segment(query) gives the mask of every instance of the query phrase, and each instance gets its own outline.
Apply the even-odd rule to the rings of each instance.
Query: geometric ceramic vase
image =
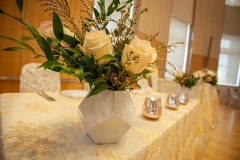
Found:
[[[95,144],[116,143],[124,136],[127,131],[131,128],[136,110],[131,97],[128,91],[119,91],[105,90],[95,95],[91,96],[87,98],[85,97],[79,106],[78,113],[81,119],[87,133],[92,140]]]

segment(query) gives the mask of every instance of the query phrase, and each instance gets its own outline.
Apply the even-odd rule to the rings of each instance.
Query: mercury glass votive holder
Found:
[[[150,97],[146,97],[144,101],[144,103],[142,109],[142,115],[147,118],[149,119],[153,119],[154,120],[160,118],[162,114],[162,107],[161,98]]]
[[[180,104],[179,95],[180,94],[168,94],[166,102],[166,106],[167,108],[177,110]]]
[[[186,105],[188,101],[188,93],[181,93],[183,92],[179,93],[179,96],[180,104]]]

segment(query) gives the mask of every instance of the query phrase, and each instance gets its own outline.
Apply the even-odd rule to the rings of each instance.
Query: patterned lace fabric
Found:
[[[160,133],[152,133],[146,130],[136,129],[134,130],[139,133],[143,139],[146,144],[147,142],[148,146],[146,158],[146,160],[152,160],[157,158],[157,156],[159,156],[161,148],[160,147],[161,140],[162,138],[162,134]]]
[[[108,151],[107,151],[104,149],[99,148],[97,147],[92,148],[94,149],[98,156],[99,156],[100,160],[136,160],[135,156],[120,156],[117,152],[116,150]]]
[[[44,112],[49,113],[50,111],[53,106],[49,104],[46,104],[42,102],[37,101],[33,101],[35,102],[32,102],[26,105],[25,108],[28,109],[29,109],[33,111]]]
[[[12,141],[4,148],[3,152],[4,151],[14,152],[15,150],[23,148],[24,149],[30,150],[34,153],[35,153],[38,158],[43,158],[44,156],[49,150],[52,146],[52,143],[54,143],[58,140],[53,136],[54,132],[51,128],[43,125],[38,125],[31,123],[25,123],[21,121],[17,121],[14,126],[8,126],[13,130],[0,137],[3,138],[9,139]]]
[[[72,114],[68,114],[70,115],[68,116],[70,120],[70,123],[75,124],[78,126],[78,130],[81,131],[85,131],[85,129],[78,115],[74,114],[70,113]]]

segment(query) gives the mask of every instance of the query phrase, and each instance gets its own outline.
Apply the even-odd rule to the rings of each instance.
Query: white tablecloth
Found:
[[[142,106],[145,96],[162,97],[163,102],[166,96],[166,94],[154,92],[146,93],[140,91],[137,95],[131,94],[137,110],[133,126],[126,134],[119,143],[113,144],[95,145],[86,134],[83,126],[78,116],[77,112],[81,99],[74,99],[62,96],[58,93],[47,93],[57,101],[47,101],[36,93],[5,93],[0,95],[1,141],[3,151],[2,156],[4,160],[14,160],[37,159],[42,157],[47,160],[76,160],[80,159],[89,160],[93,160],[97,159],[102,160],[123,160],[128,159],[141,160],[145,159],[150,160],[175,160],[200,159],[204,153],[204,136],[203,113],[203,109],[197,99],[190,99],[187,105],[181,105],[178,110],[173,110],[167,109],[163,103],[162,116],[157,120],[150,120],[143,117],[141,113]]]

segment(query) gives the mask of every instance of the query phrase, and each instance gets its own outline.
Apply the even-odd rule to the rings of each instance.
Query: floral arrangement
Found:
[[[46,57],[46,61],[40,66],[53,71],[69,74],[79,78],[80,82],[85,81],[90,85],[90,92],[88,96],[94,95],[106,89],[113,90],[133,90],[133,86],[140,87],[137,83],[138,79],[147,78],[151,73],[156,72],[158,62],[166,62],[166,60],[157,57],[157,53],[172,51],[171,47],[182,42],[178,42],[168,45],[163,44],[161,47],[152,47],[151,43],[159,33],[151,35],[148,40],[140,40],[135,34],[132,29],[140,15],[147,11],[146,8],[138,13],[134,13],[131,17],[130,12],[133,7],[133,0],[124,0],[121,4],[119,0],[112,0],[109,6],[105,6],[105,0],[99,0],[97,3],[100,9],[90,7],[85,0],[81,0],[85,8],[80,11],[80,24],[75,22],[71,14],[68,0],[58,0],[54,1],[44,0],[36,0],[46,7],[44,11],[51,11],[52,15],[52,21],[46,21],[41,23],[40,27],[36,29],[33,25],[19,17],[12,16],[0,9],[0,13],[8,16],[20,22],[32,35],[32,37],[23,37],[19,40],[4,36],[0,37],[17,42],[21,47],[10,47],[3,50],[9,51],[28,51],[33,53],[37,57]],[[32,47],[27,44],[27,40],[35,39],[44,54],[37,54]],[[113,22],[117,24],[117,28],[110,32],[107,28],[108,22]],[[118,12],[122,15],[119,20],[110,19],[113,12]],[[20,15],[23,9],[23,0],[16,0]],[[88,17],[83,17],[82,12],[88,13]],[[185,81],[185,85],[190,86]]]
[[[199,79],[192,74],[188,75],[184,73],[180,70],[178,70],[172,74],[174,77],[174,81],[178,83],[183,87],[186,87],[191,89],[191,88],[197,84]]]
[[[214,86],[217,85],[218,80],[217,73],[215,71],[205,68],[200,71],[203,73],[202,80],[203,82],[208,83],[209,83]]]

